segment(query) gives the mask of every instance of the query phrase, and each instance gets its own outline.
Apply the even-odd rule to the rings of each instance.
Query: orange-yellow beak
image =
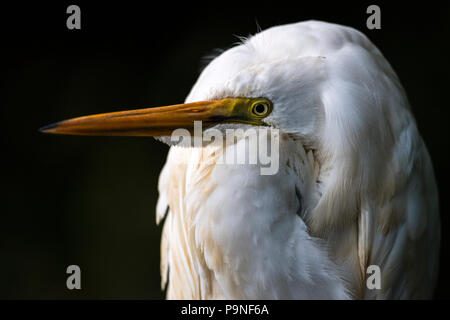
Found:
[[[41,132],[57,134],[103,136],[166,136],[171,135],[172,131],[179,128],[183,128],[193,132],[194,126],[194,121],[202,121],[203,130],[220,123],[243,123],[257,125],[265,125],[262,121],[272,110],[272,105],[269,100],[262,98],[227,98],[219,100],[203,101],[162,107],[150,108],[116,112],[93,115],[70,119],[40,128]]]

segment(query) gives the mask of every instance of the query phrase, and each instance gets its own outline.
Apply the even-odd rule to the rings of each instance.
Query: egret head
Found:
[[[321,116],[321,101],[319,88],[325,77],[325,58],[317,55],[311,56],[289,52],[279,37],[278,28],[272,28],[253,37],[230,49],[214,59],[203,71],[184,104],[169,106],[101,114],[71,119],[47,126],[40,130],[48,133],[86,135],[166,136],[179,127],[192,131],[194,121],[202,121],[203,129],[219,125],[223,127],[231,124],[235,125],[271,126],[297,136],[310,140],[317,131]],[[282,42],[273,44],[273,38]]]

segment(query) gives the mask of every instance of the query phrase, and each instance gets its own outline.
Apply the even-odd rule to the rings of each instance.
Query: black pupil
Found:
[[[265,105],[263,104],[256,104],[254,109],[257,114],[261,114],[265,112]]]

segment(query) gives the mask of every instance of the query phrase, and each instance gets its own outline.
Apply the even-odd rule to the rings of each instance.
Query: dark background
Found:
[[[161,229],[154,224],[158,174],[164,163],[168,147],[150,138],[122,138],[54,136],[40,134],[37,129],[44,125],[75,116],[133,108],[175,104],[182,102],[199,74],[202,58],[217,48],[226,48],[238,41],[235,35],[246,36],[257,31],[255,19],[262,28],[310,19],[323,20],[348,25],[362,31],[379,47],[398,74],[407,92],[421,132],[433,159],[440,192],[442,220],[442,248],[440,277],[436,298],[449,298],[449,269],[448,197],[449,64],[450,14],[448,5],[433,2],[386,4],[378,1],[353,3],[349,2],[298,1],[294,3],[272,2],[234,3],[227,1],[203,3],[165,1],[157,4],[132,2],[97,2],[76,1],[54,4],[38,2],[0,5],[1,86],[2,134],[2,179],[0,237],[0,298],[12,299],[109,298],[136,299],[161,298],[159,267],[159,241]],[[76,264],[82,268],[82,290],[66,290],[66,266]],[[366,7],[376,3],[382,8],[382,30],[366,29]],[[82,30],[68,30],[66,9],[71,3],[81,6]]]

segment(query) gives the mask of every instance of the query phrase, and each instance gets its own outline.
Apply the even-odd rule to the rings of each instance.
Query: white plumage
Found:
[[[161,264],[162,286],[168,284],[167,297],[179,299],[233,298],[238,299],[366,299],[431,298],[437,277],[440,230],[437,191],[430,157],[419,134],[404,91],[395,73],[380,52],[362,33],[347,27],[314,21],[269,28],[216,57],[203,71],[184,104],[79,117],[47,126],[40,130],[49,133],[87,135],[110,135],[155,136],[166,142],[174,129],[195,134],[195,121],[203,121],[203,134],[226,133],[227,129],[270,128],[270,143],[279,139],[279,148],[273,148],[271,158],[280,160],[274,175],[262,175],[263,164],[221,164],[223,153],[236,149],[239,155],[252,155],[246,141],[265,134],[261,131],[225,143],[226,149],[214,143],[196,147],[172,147],[159,181],[160,196],[157,207],[157,222],[166,216],[161,243]],[[371,289],[366,284],[367,270],[372,264],[380,268],[381,289]]]
[[[163,288],[168,281],[167,299],[265,299],[428,298],[432,295],[437,276],[440,232],[437,193],[430,157],[419,134],[404,91],[395,73],[377,48],[361,33],[351,28],[317,21],[310,21],[270,28],[219,55],[204,70],[185,102],[220,99],[227,97],[266,97],[273,102],[273,111],[263,122],[280,130],[280,170],[275,176],[261,176],[257,165],[215,165],[214,161],[222,151],[212,146],[201,148],[172,147],[159,181],[158,222],[166,215],[161,244],[161,271]],[[365,280],[368,265],[378,265],[381,270],[381,290],[368,290]],[[206,158],[213,161],[209,164],[201,160]]]

